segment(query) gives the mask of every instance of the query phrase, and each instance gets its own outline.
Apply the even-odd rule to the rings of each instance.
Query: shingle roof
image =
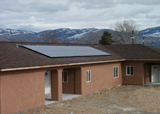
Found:
[[[111,56],[102,56],[84,57],[76,57],[58,58],[50,58],[35,52],[24,48],[22,47],[16,47],[16,43],[0,43],[0,69],[14,68],[25,67],[42,66],[49,65],[66,64],[75,63],[90,62],[101,61],[114,60],[118,60],[122,58],[118,55],[112,52],[103,46],[96,47],[92,46],[93,47],[106,52],[111,53]],[[32,45],[37,45],[35,44],[29,44]],[[43,45],[45,44],[40,44]],[[39,43],[38,45],[40,45]]]
[[[107,52],[111,54],[110,56],[103,56],[83,57],[77,57],[57,58],[50,58],[35,52],[24,48],[22,47],[17,47],[16,44],[18,43],[7,43],[1,42],[0,45],[0,69],[18,68],[27,67],[41,66],[52,65],[59,65],[63,64],[80,63],[93,62],[106,61],[116,60],[129,59],[159,59],[160,61],[160,51],[157,49],[150,48],[146,46],[140,45],[108,45],[102,46],[104,45],[100,45],[97,47],[93,46],[95,45],[90,45],[91,47]],[[22,44],[37,45],[37,44],[31,43],[20,43]],[[53,45],[51,44],[38,44],[39,45]],[[61,44],[56,44],[59,45]]]
[[[153,48],[146,46],[138,44],[133,44],[135,45],[129,44],[128,45],[126,44],[124,45],[106,45],[105,47],[109,49],[119,55],[124,59],[160,59],[160,50],[158,49]]]

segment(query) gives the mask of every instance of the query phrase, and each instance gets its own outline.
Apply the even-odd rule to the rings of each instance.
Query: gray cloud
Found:
[[[117,21],[125,19],[132,19],[136,20],[137,23],[141,25],[142,28],[145,28],[149,26],[158,26],[159,22],[159,17],[158,13],[160,12],[160,0],[124,0],[100,0],[102,1],[96,0],[63,0],[59,1],[53,0],[47,0],[43,1],[35,0],[1,0],[0,9],[0,28],[6,27],[9,28],[23,29],[36,31],[45,29],[64,28],[70,27],[71,28],[87,28],[91,27],[100,28],[112,28]],[[154,20],[156,22],[151,22],[151,20],[153,21]]]
[[[137,8],[133,8],[129,13],[130,16],[135,16],[141,14],[147,14],[153,11],[153,8],[151,7],[135,7]]]
[[[151,19],[160,19],[160,15],[154,14],[150,15],[146,15],[145,17]]]
[[[64,11],[69,10],[69,6],[67,5],[62,4],[58,3],[57,4],[53,2],[49,3],[37,2],[32,2],[30,3],[29,4],[29,9],[33,10],[31,11],[45,12],[51,12]]]

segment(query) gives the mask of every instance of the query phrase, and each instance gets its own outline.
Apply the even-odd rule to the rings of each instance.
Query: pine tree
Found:
[[[116,41],[111,38],[113,37],[110,32],[106,31],[105,30],[102,36],[101,37],[101,41],[100,39],[99,43],[105,45],[110,45]]]

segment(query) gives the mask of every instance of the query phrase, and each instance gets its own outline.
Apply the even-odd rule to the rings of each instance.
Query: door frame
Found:
[[[45,73],[45,77],[46,77],[46,73],[48,73],[49,78],[50,82],[50,91],[49,89],[50,92],[49,93],[51,94],[51,71],[46,71]],[[45,95],[46,93],[46,78],[45,79]]]
[[[153,67],[156,66],[158,67],[158,72],[159,70],[158,77],[158,82],[155,83],[159,83],[160,83],[160,65],[151,65],[151,82],[153,82],[154,84],[153,79],[153,75],[154,71],[153,73]]]

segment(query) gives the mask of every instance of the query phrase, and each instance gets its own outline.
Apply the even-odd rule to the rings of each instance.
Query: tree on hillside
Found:
[[[103,35],[102,35],[100,40],[99,43],[105,45],[110,45],[116,41],[111,38],[113,37],[111,33],[107,31],[104,31]]]
[[[57,34],[53,31],[46,31],[42,34],[44,35],[42,36],[45,42],[48,43],[59,43],[61,41],[57,38]]]
[[[131,44],[132,42],[131,35],[132,37],[132,33],[134,30],[134,41],[135,43],[138,36],[138,32],[139,26],[134,22],[136,21],[130,20],[125,20],[123,21],[119,21],[115,23],[115,29],[114,27],[115,32],[114,37],[116,39],[117,43],[124,44]]]

